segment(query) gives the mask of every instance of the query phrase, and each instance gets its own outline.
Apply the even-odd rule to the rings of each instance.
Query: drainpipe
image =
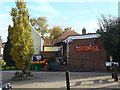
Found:
[[[69,43],[67,39],[67,64],[69,64]]]
[[[63,55],[63,44],[62,46],[62,57]]]
[[[40,37],[40,46],[39,55],[41,51],[41,35]]]

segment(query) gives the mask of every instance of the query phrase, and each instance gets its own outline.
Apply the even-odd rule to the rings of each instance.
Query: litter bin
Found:
[[[39,64],[35,64],[35,71],[37,71],[35,72],[40,71],[41,65]]]

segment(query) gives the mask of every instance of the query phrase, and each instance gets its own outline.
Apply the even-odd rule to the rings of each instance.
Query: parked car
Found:
[[[0,81],[0,90],[12,90],[12,85],[11,87],[10,83],[8,83],[2,84],[2,81]]]

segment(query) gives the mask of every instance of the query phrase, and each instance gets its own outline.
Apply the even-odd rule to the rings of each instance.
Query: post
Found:
[[[112,78],[114,78],[114,63],[111,64],[112,68],[111,67],[112,74]]]
[[[66,82],[67,90],[70,90],[70,76],[69,71],[66,71]]]
[[[118,81],[118,75],[117,64],[115,64],[114,67],[115,67],[114,72],[115,73],[114,76],[114,81]]]

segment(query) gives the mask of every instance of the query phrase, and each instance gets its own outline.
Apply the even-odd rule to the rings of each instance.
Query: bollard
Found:
[[[112,78],[114,78],[114,64],[113,62],[111,66],[112,66],[111,70],[112,68],[111,72],[112,70]]]
[[[70,90],[70,75],[69,71],[66,71],[66,82],[67,90]]]
[[[114,71],[115,75],[114,73],[114,81],[118,81],[118,75],[117,64],[115,64],[114,67],[115,68]]]

